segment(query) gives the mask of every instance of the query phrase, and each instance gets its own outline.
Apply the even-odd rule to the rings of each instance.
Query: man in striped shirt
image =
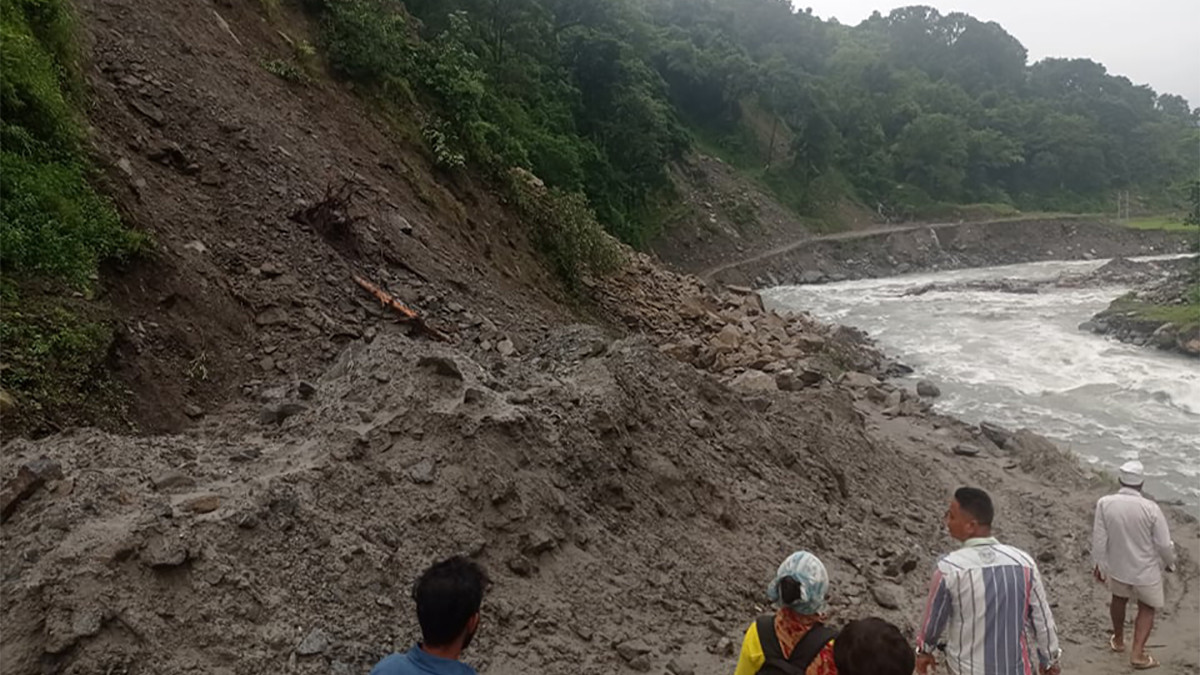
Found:
[[[961,548],[942,557],[937,564],[917,641],[917,672],[924,675],[937,663],[933,652],[945,642],[945,664],[952,675],[1031,675],[1035,673],[1027,637],[1032,632],[1037,660],[1037,674],[1058,675],[1060,650],[1054,621],[1038,568],[1030,556],[1017,548],[1001,544],[991,534],[994,510],[990,497],[983,490],[965,487],[956,491],[945,519],[950,535],[963,543]]]

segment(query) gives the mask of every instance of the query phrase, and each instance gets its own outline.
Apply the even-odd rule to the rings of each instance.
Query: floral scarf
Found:
[[[774,627],[785,659],[790,657],[791,653],[811,628],[823,620],[822,615],[810,615],[800,614],[789,608],[785,607],[778,610],[775,615]],[[836,675],[836,668],[833,657],[833,642],[831,641],[822,650],[806,669],[805,675]]]

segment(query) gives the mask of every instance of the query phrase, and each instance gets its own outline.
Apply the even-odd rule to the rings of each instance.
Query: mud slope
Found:
[[[128,220],[152,233],[158,248],[155,257],[129,273],[110,278],[108,294],[121,317],[118,368],[135,393],[134,419],[149,431],[176,430],[235,395],[246,380],[318,375],[347,342],[377,330],[382,313],[350,278],[354,272],[386,287],[454,333],[461,327],[475,337],[479,319],[458,309],[468,304],[493,316],[488,336],[537,334],[548,318],[564,316],[542,290],[554,288],[528,251],[523,232],[487,193],[473,186],[469,177],[439,175],[400,133],[343,88],[319,76],[308,84],[287,83],[260,65],[271,58],[293,58],[288,40],[315,42],[305,21],[284,11],[268,21],[258,2],[139,2],[120,0],[79,5],[91,62],[87,77],[93,93],[89,112],[96,154],[109,170],[114,195]],[[332,192],[350,199],[335,205],[336,221],[298,217]]]

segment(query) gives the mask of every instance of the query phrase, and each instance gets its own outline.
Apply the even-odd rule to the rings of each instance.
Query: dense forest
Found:
[[[1130,82],[1088,59],[1048,59],[1029,65],[1025,48],[998,24],[916,5],[878,14],[852,28],[793,9],[788,0],[385,0],[307,0],[324,19],[324,42],[335,70],[352,79],[379,84],[394,97],[420,99],[431,113],[421,131],[444,165],[470,163],[494,170],[523,166],[565,193],[582,192],[604,225],[627,242],[645,241],[655,209],[671,199],[667,165],[696,146],[745,170],[800,213],[813,212],[824,202],[849,199],[892,216],[913,217],[945,204],[989,203],[1030,210],[1108,210],[1116,190],[1127,190],[1146,207],[1180,205],[1198,169],[1198,115],[1183,98]]]

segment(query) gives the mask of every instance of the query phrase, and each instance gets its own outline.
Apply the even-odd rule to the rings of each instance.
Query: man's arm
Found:
[[[1098,501],[1095,509],[1092,542],[1092,559],[1098,572],[1097,579],[1103,581],[1108,573],[1107,546],[1108,537],[1106,525],[1102,510],[1103,506],[1102,501]]]
[[[1037,653],[1041,670],[1044,671],[1057,665],[1060,654],[1060,649],[1055,624],[1050,605],[1039,570],[1036,565],[1029,569],[1030,578],[1029,621],[1034,630]]]
[[[1156,515],[1153,527],[1153,540],[1162,562],[1163,568],[1172,568],[1175,562],[1175,550],[1174,545],[1170,537],[1169,530],[1165,515],[1159,506],[1155,505]]]
[[[938,640],[950,619],[952,608],[952,598],[941,570],[935,569],[925,610],[920,626],[917,639],[917,647],[919,651],[930,653],[936,649]]]

